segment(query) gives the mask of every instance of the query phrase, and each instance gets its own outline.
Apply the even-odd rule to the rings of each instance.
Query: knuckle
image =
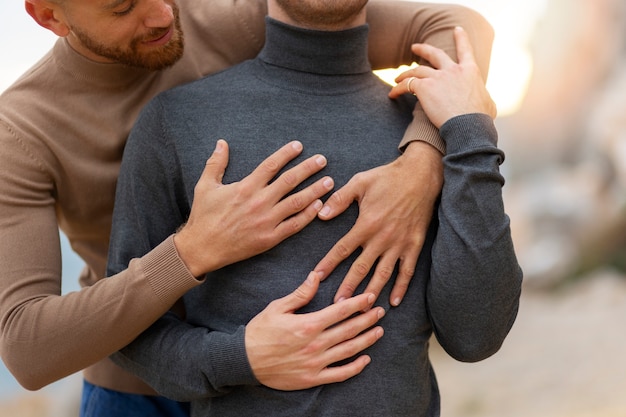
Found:
[[[354,338],[362,332],[366,327],[370,325],[370,322],[365,322],[358,321],[360,322],[352,321],[346,331],[345,336],[348,341],[346,344],[346,348],[350,348],[355,349],[354,345],[358,342]]]
[[[247,208],[247,213],[253,213],[258,214],[254,217],[258,223],[262,223],[264,220],[264,216],[260,213],[264,213],[265,202],[262,197],[257,196],[255,197],[250,197],[245,193],[239,193],[236,194],[234,201],[238,201]]]
[[[385,266],[380,266],[378,267],[376,272],[379,277],[386,282],[390,279],[393,273],[394,269],[394,267],[387,265],[383,265]]]
[[[304,387],[308,387],[313,386],[317,384],[317,382],[313,375],[309,373],[305,373],[305,374],[300,376],[300,384]]]
[[[361,305],[356,303],[349,302],[345,302],[341,304],[338,310],[337,315],[340,321],[350,316],[361,309]],[[351,320],[346,323],[347,326],[350,327],[355,325],[355,320]]]
[[[390,224],[385,227],[384,220],[381,218],[377,218],[372,221],[372,225],[379,228],[379,235],[381,240],[385,242],[394,242],[398,240],[399,235],[402,230],[396,229],[394,225]],[[401,226],[399,225],[396,227],[400,228]]]
[[[370,270],[371,265],[363,261],[358,261],[353,264],[353,271],[358,277],[362,278],[366,276]]]
[[[296,298],[301,299],[306,299],[307,297],[307,295],[305,291],[302,287],[298,287],[293,293]]]
[[[390,227],[386,227],[385,228],[386,224],[384,216],[378,213],[364,212],[359,215],[358,222],[362,223],[362,226],[368,230],[377,230],[380,235],[385,237],[385,239],[388,239],[389,235],[394,235]]]
[[[343,194],[341,190],[338,190],[331,195],[328,200],[328,203],[333,205],[342,206],[345,200]]]
[[[307,205],[303,198],[300,194],[296,194],[292,196],[291,196],[289,200],[289,203],[293,211],[296,212],[300,211]]]
[[[272,311],[276,309],[280,306],[281,302],[281,299],[277,299],[270,302],[265,309],[265,311]]]
[[[274,158],[270,157],[263,162],[261,166],[267,172],[272,174],[276,174],[279,170],[281,166],[278,161]]]
[[[349,248],[344,244],[342,243],[338,243],[335,248],[335,252],[336,252],[339,258],[343,259],[347,258],[350,254],[351,252]]]
[[[405,294],[408,289],[409,285],[409,282],[407,281],[397,281],[394,286],[394,292],[397,293],[403,294],[404,292]]]
[[[203,193],[206,187],[204,186],[204,182],[200,181],[196,183],[196,184],[194,187],[194,197]]]
[[[359,371],[360,373],[360,369],[356,369],[351,371],[348,370],[342,371],[338,373],[335,379],[336,382],[343,382],[358,374]]]
[[[291,188],[295,188],[298,185],[299,181],[297,176],[291,171],[286,171],[288,172],[284,172],[280,177],[280,180],[286,185]]]
[[[368,173],[363,171],[357,173],[350,179],[349,183],[352,183],[350,184],[358,187],[358,186],[365,181],[368,175]]]
[[[321,378],[320,372],[326,367],[322,362],[318,360],[313,361],[304,361],[303,367],[304,371],[300,378],[305,387],[311,387],[319,385],[325,382]]]
[[[274,239],[272,235],[271,234],[263,233],[258,233],[254,239],[252,241],[252,247],[256,248],[259,250],[271,247],[274,243]]]
[[[245,199],[247,200],[253,198],[255,189],[251,182],[246,179],[230,184],[233,188],[234,186],[235,194],[234,192],[235,197],[242,200]],[[258,200],[258,195],[257,198]]]
[[[210,185],[211,185],[211,182],[208,177],[200,177],[200,178],[196,183],[194,187],[194,193],[197,194],[201,193],[208,190]]]
[[[310,363],[310,366],[316,366],[317,360],[317,356],[318,358],[319,354],[323,349],[323,345],[320,341],[316,340],[315,340],[307,344],[307,345],[304,349],[304,354],[311,357]]]
[[[344,293],[354,294],[357,288],[357,285],[356,285],[349,280],[346,280],[341,286]]]
[[[345,344],[347,349],[349,349],[350,356],[354,355],[368,345],[367,340],[369,336],[369,332],[366,332],[366,328],[367,329],[375,324],[375,322],[368,320],[363,320],[363,321],[353,325],[350,332],[347,336],[349,338]]]
[[[304,224],[298,217],[294,217],[288,220],[288,229],[289,233],[295,233],[303,229],[304,228]]]
[[[308,320],[304,320],[300,325],[300,333],[302,338],[307,339],[313,339],[319,332],[319,326],[317,322],[314,318],[309,318]]]
[[[415,267],[407,266],[402,266],[399,272],[399,279],[411,279],[415,273]]]

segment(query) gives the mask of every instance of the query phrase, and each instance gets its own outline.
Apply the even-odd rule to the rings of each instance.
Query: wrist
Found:
[[[188,234],[183,226],[179,231],[175,233],[173,238],[174,244],[180,258],[189,271],[194,277],[198,277],[210,271],[211,269],[204,266],[201,252],[197,250],[201,246],[189,238]]]
[[[434,198],[438,195],[442,188],[443,184],[443,166],[442,155],[437,148],[427,142],[419,141],[415,141],[408,144],[402,156],[397,160],[402,168],[410,169],[416,175],[427,180],[430,185],[427,189],[432,190]]]

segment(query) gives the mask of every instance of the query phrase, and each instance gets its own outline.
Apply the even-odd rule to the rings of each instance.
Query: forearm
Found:
[[[55,184],[51,180],[56,173],[44,170],[52,164],[53,158],[47,159],[45,150],[28,147],[33,144],[16,135],[14,130],[0,121],[0,222],[0,266],[0,353],[3,361],[14,376],[27,389],[37,389],[80,370],[106,357],[126,344],[164,313],[184,291],[194,285],[192,277],[185,276],[176,265],[175,250],[165,255],[162,251],[135,263],[127,270],[115,277],[79,291],[61,295],[62,266]],[[90,262],[92,276],[102,273],[99,267],[107,253],[98,252],[99,236],[95,231],[95,243],[76,247]],[[94,223],[103,224],[104,216],[92,218]],[[162,264],[167,269],[159,273]]]
[[[369,53],[371,63],[375,69],[396,67],[400,65],[409,65],[416,62],[424,66],[429,64],[413,54],[410,47],[414,43],[425,43],[438,47],[456,59],[456,49],[452,32],[455,26],[462,26],[468,34],[475,53],[475,57],[485,82],[487,78],[494,32],[489,23],[477,12],[464,6],[452,5],[442,5],[402,1],[371,1],[368,5],[368,22],[370,26]],[[409,126],[400,144],[401,150],[410,142],[418,140],[428,142],[445,155],[445,146],[438,133],[418,103],[414,112],[414,120]]]
[[[232,334],[214,331],[184,323],[174,315],[170,313],[160,319],[125,348],[111,356],[114,362],[141,378],[160,394],[177,401],[187,401],[226,394],[232,386],[249,385],[258,383],[248,363],[245,349],[244,328],[240,327]]]
[[[509,220],[504,210],[501,190],[504,180],[497,169],[503,160],[504,154],[495,147],[496,134],[491,119],[485,115],[466,115],[452,119],[442,127],[442,134],[447,140],[449,154],[444,159],[444,184],[439,211],[439,227],[433,250],[433,263],[428,291],[428,303],[436,335],[441,344],[451,356],[464,361],[475,361],[484,359],[498,350],[514,322],[518,309],[522,274],[516,258],[510,232]]]
[[[79,291],[60,296],[60,273],[29,273],[26,267],[22,276],[8,282],[3,274],[2,295],[2,359],[18,381],[27,389],[38,389],[93,364],[126,345],[172,306],[176,299],[193,286],[197,285],[197,281],[183,270],[184,266],[176,259],[171,242],[158,248],[143,259],[134,261],[128,269],[119,274]]]
[[[475,59],[486,82],[488,73],[494,32],[488,21],[479,13],[469,8],[460,5],[423,3],[408,1],[380,1],[370,1],[367,7],[367,20],[370,27],[369,46],[369,59],[374,69],[394,68],[403,65],[409,65],[415,62],[428,65],[428,63],[411,52],[411,45],[415,43],[426,43],[441,49],[456,60],[456,48],[453,36],[453,27],[460,26],[464,28],[474,49]]]

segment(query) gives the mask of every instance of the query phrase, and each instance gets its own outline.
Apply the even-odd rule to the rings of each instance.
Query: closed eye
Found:
[[[114,16],[124,16],[129,14],[134,9],[136,5],[136,1],[131,1],[131,2],[127,8],[123,10],[119,11],[113,12]]]

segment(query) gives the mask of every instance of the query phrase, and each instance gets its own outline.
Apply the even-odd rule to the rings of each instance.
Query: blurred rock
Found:
[[[532,45],[535,67],[528,93],[519,112],[509,117],[497,120],[501,145],[507,153],[505,200],[507,210],[511,217],[513,233],[521,264],[525,272],[525,285],[535,287],[551,286],[610,262],[624,251],[626,241],[621,232],[626,224],[626,38],[626,3],[621,0],[550,0],[546,15],[539,25]]]

